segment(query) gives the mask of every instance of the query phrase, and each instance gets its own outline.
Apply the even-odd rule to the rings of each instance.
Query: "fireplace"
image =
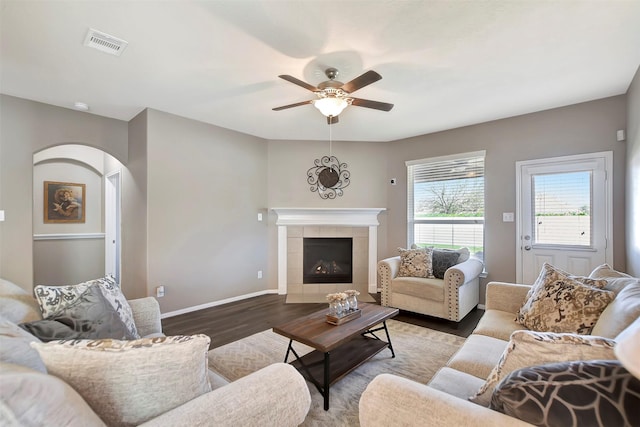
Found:
[[[303,284],[326,283],[352,283],[353,279],[352,272],[353,248],[353,238],[303,238]]]

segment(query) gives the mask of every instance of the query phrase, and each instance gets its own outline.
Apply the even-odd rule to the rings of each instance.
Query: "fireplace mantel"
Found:
[[[380,212],[386,210],[385,208],[271,208],[278,216],[276,224],[280,226],[293,225],[325,225],[348,226],[358,226],[362,227],[379,225],[377,217]]]
[[[287,294],[287,226],[323,226],[346,227],[368,227],[368,284],[369,292],[373,293],[377,292],[376,276],[377,254],[377,228],[379,224],[377,217],[386,208],[271,208],[277,215],[276,225],[278,226],[278,294]]]

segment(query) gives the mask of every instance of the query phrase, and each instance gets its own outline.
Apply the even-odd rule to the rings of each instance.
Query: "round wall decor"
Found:
[[[309,189],[313,192],[317,191],[320,197],[324,199],[333,199],[337,196],[343,196],[343,189],[349,185],[350,172],[346,168],[349,166],[345,163],[340,163],[338,159],[334,156],[325,156],[314,161],[314,166],[307,171],[307,182],[311,185]]]

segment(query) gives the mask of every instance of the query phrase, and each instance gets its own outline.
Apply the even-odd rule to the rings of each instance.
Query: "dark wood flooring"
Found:
[[[309,303],[285,304],[285,296],[268,294],[168,318],[162,320],[163,331],[167,335],[181,335],[204,334],[211,338],[211,348],[215,348],[271,328],[295,318],[326,308],[327,303]],[[477,324],[484,311],[476,308],[459,323],[403,311],[393,319],[465,337],[469,336]],[[380,294],[373,294],[376,301],[380,304]]]

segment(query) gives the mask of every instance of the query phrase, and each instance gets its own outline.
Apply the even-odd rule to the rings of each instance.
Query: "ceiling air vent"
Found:
[[[128,44],[128,42],[126,41],[94,29],[90,28],[84,42],[84,46],[90,47],[119,57]]]

